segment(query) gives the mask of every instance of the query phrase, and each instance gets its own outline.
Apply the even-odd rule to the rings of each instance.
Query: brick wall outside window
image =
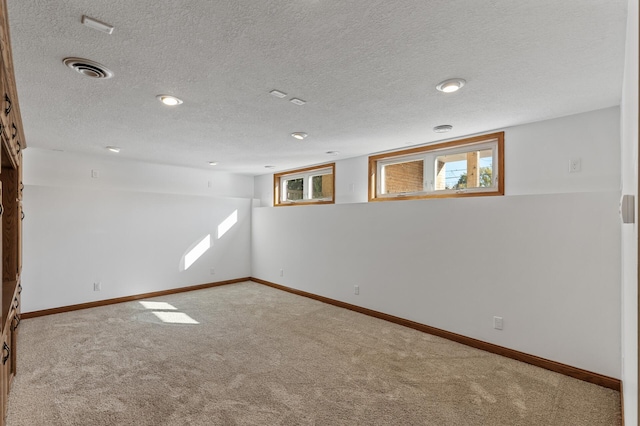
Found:
[[[384,167],[385,175],[385,183],[386,193],[393,193],[414,192],[423,191],[423,161],[421,160],[414,161],[396,164],[388,165]]]

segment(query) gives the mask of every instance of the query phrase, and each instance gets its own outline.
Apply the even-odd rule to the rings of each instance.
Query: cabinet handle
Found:
[[[10,348],[9,347],[6,342],[4,342],[3,347],[3,352],[7,352],[5,353],[7,354],[3,355],[3,365],[6,364],[6,363],[10,356],[11,352]]]
[[[25,218],[25,214],[23,210],[21,213],[21,220],[24,220]]]
[[[19,154],[21,150],[21,145],[19,141],[20,140],[16,141],[17,147],[17,154]]]
[[[16,313],[13,319],[12,324],[12,331],[18,330],[17,329],[21,321],[19,314]]]
[[[0,217],[3,213],[4,209],[2,204],[0,204]]]
[[[22,290],[22,286],[20,282],[18,285],[18,294],[21,294]]]
[[[15,123],[12,123],[12,133],[11,138],[12,140],[15,139],[16,136],[18,131],[16,126]]]
[[[17,310],[20,304],[19,300],[16,296],[14,299],[14,301],[13,308]]]
[[[20,182],[20,192],[22,193],[24,189],[24,185],[23,182]],[[1,130],[0,132],[1,134]]]
[[[9,115],[9,112],[10,114],[12,108],[12,104],[11,100],[8,95],[8,94],[5,93],[5,102],[9,103],[8,104],[8,105],[5,109],[5,115]]]

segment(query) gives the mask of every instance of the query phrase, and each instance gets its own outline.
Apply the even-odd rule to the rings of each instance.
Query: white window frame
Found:
[[[281,173],[274,175],[275,185],[276,191],[274,195],[274,205],[314,204],[318,203],[320,204],[333,203],[335,196],[335,184],[331,196],[320,198],[312,198],[313,194],[312,181],[313,177],[320,176],[331,175],[335,175],[335,163],[304,169],[296,170],[289,172]],[[287,181],[301,179],[303,180],[303,198],[299,200],[291,200],[286,198],[287,194]]]
[[[400,151],[396,153],[382,154],[370,157],[370,179],[369,201],[396,199],[403,199],[484,195],[504,195],[504,178],[499,174],[504,173],[504,157],[504,132],[493,134]],[[452,155],[485,150],[491,150],[492,164],[492,185],[488,187],[481,187],[458,189],[435,189],[436,175],[436,158],[445,155]],[[396,193],[386,193],[385,182],[385,166],[406,163],[415,161],[423,161],[423,189],[419,191]]]

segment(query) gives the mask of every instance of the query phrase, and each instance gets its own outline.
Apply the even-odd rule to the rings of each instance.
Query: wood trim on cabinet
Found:
[[[191,286],[134,295],[91,302],[48,309],[22,313],[20,319],[26,319],[55,314],[91,308],[126,302],[149,298],[198,290],[248,281],[252,280],[248,277],[235,279]]]
[[[14,122],[17,127],[17,136],[22,142],[21,151],[27,147],[26,140],[24,137],[24,132],[23,125],[18,97],[13,64],[13,58],[11,40],[10,28],[8,16],[7,0],[2,0],[1,8],[2,8],[6,37],[5,41],[7,45],[2,48],[6,51],[6,55],[9,63],[5,64],[4,65],[7,71],[7,83],[12,92],[13,98]]]
[[[409,320],[370,309],[288,287],[252,277],[251,281],[284,291],[357,312],[450,340],[472,347],[539,367],[571,377],[618,391],[621,391],[621,381],[617,379],[568,365],[497,345]]]

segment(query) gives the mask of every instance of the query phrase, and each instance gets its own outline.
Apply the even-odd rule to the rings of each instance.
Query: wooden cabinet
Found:
[[[17,344],[20,319],[20,310],[22,286],[20,275],[22,268],[22,223],[25,216],[22,204],[24,186],[22,180],[22,151],[26,146],[19,107],[14,75],[7,13],[6,0],[0,0],[0,182],[0,254],[2,259],[0,263],[2,280],[0,299],[0,344],[3,348],[0,352],[0,426],[4,425],[11,383],[17,372]]]

